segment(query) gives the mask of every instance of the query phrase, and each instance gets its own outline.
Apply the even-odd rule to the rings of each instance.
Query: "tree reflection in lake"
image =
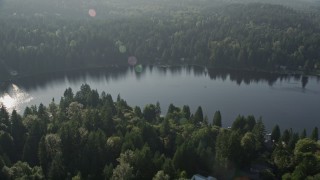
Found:
[[[238,85],[244,84],[249,85],[253,83],[268,83],[269,86],[272,86],[277,80],[282,81],[288,81],[291,79],[295,81],[301,81],[302,87],[303,88],[307,87],[309,76],[293,75],[288,75],[264,72],[249,71],[243,70],[237,70],[217,68],[207,68],[199,66],[153,66],[142,66],[143,70],[140,72],[136,72],[132,66],[129,67],[123,66],[104,68],[81,70],[76,70],[68,72],[61,72],[42,74],[35,76],[20,78],[15,79],[10,81],[4,81],[0,82],[0,93],[6,91],[8,86],[12,83],[17,85],[22,88],[28,91],[29,90],[45,87],[53,82],[62,82],[60,81],[76,82],[81,81],[86,82],[86,77],[89,76],[91,80],[99,81],[104,78],[108,81],[109,79],[118,80],[122,79],[126,77],[128,73],[134,73],[137,79],[141,79],[146,73],[148,69],[151,74],[155,68],[160,75],[161,76],[166,76],[168,71],[172,75],[181,75],[182,71],[185,71],[189,76],[191,73],[195,76],[209,76],[211,80],[215,80],[220,79],[224,81],[229,77],[229,80],[236,83]],[[317,76],[317,82],[319,82],[320,78]]]
[[[247,115],[252,114],[257,116],[262,116],[267,127],[272,127],[275,121],[284,128],[289,125],[295,128],[305,127],[308,128],[307,122],[316,122],[320,117],[317,109],[320,105],[320,82],[318,77],[294,75],[283,75],[263,72],[259,72],[232,70],[213,68],[212,69],[199,66],[140,66],[137,72],[134,66],[126,67],[122,66],[118,67],[114,67],[43,74],[37,76],[21,78],[6,82],[2,82],[1,87],[0,98],[5,99],[9,102],[8,93],[8,89],[14,84],[22,91],[30,95],[33,99],[28,102],[22,100],[18,102],[27,102],[19,104],[15,107],[22,112],[25,106],[38,105],[42,102],[46,105],[50,103],[53,97],[58,102],[65,89],[71,87],[75,92],[82,84],[86,83],[100,92],[104,91],[111,94],[114,98],[119,94],[128,101],[129,104],[133,106],[137,105],[143,108],[147,103],[155,103],[159,101],[164,114],[170,103],[180,106],[188,104],[193,112],[200,104],[205,114],[210,118],[216,110],[220,110],[223,116],[224,125],[228,126],[238,114]],[[315,123],[309,123],[313,128]],[[9,97],[15,97],[13,94]],[[300,122],[302,118],[304,122]]]

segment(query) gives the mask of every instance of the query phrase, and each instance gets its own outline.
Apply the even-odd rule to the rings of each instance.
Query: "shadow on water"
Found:
[[[308,82],[308,80],[309,78],[306,76],[303,76],[301,79],[302,87],[304,90],[306,86]]]
[[[111,67],[109,68],[85,70],[79,70],[67,72],[61,72],[42,74],[40,75],[21,78],[16,79],[2,83],[0,81],[0,94],[6,91],[11,84],[15,84],[24,89],[28,91],[40,88],[44,88],[50,84],[59,83],[67,81],[71,83],[81,81],[85,81],[88,76],[92,80],[97,81],[102,80],[104,77],[107,81],[111,79],[118,80],[127,76],[128,71],[128,67]]]
[[[27,91],[40,88],[44,88],[50,84],[52,84],[67,81],[71,83],[82,81],[86,82],[86,78],[98,82],[102,80],[114,80],[116,81],[127,77],[129,73],[134,74],[137,79],[141,79],[143,76],[157,72],[161,76],[166,76],[169,72],[171,76],[181,75],[184,71],[187,75],[204,76],[208,77],[212,80],[222,80],[224,81],[228,79],[232,82],[234,82],[238,85],[244,84],[247,85],[254,83],[266,83],[270,86],[273,86],[276,81],[288,81],[292,80],[301,82],[303,89],[307,86],[309,76],[293,75],[286,75],[264,72],[256,72],[252,71],[236,70],[212,68],[207,68],[200,66],[148,66],[142,66],[139,72],[136,71],[135,67],[128,67],[124,66],[104,68],[84,70],[79,70],[67,72],[62,72],[43,74],[35,76],[20,78],[9,81],[4,81],[0,82],[0,94],[7,91],[7,89],[12,83],[17,85]],[[316,81],[320,80],[318,77]]]
[[[214,79],[219,79],[226,80],[228,76],[232,82],[236,82],[239,86],[243,83],[247,85],[251,84],[252,83],[266,82],[270,86],[271,86],[279,79],[281,79],[279,80],[291,78],[289,76],[285,75],[276,74],[272,73],[262,72],[246,71],[242,70],[236,70],[218,69],[209,69],[208,72],[210,78],[216,80]]]

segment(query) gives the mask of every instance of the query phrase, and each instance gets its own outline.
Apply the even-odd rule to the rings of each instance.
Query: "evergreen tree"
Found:
[[[142,117],[142,113],[140,107],[139,106],[135,106],[134,108],[134,112],[137,117]]]
[[[187,119],[190,119],[190,115],[191,115],[189,106],[185,105],[184,105],[182,109],[183,116]]]
[[[193,119],[194,124],[198,124],[202,122],[203,122],[204,117],[203,114],[202,108],[203,107],[199,106],[196,111],[193,118],[194,120]]]
[[[221,115],[220,111],[216,111],[213,118],[213,125],[220,127],[222,126],[222,121],[221,123],[222,118],[221,120]]]
[[[19,114],[18,115],[16,110],[13,110],[11,116],[11,124],[12,122],[11,135],[12,135],[15,147],[15,152],[16,156],[15,160],[21,159],[23,148],[26,138],[27,135],[26,134],[27,131],[25,127],[22,122],[22,118]]]
[[[39,120],[35,120],[32,124],[23,149],[22,160],[27,162],[32,166],[39,165],[38,156],[38,145],[42,136],[43,136],[44,127],[41,126]]]
[[[65,179],[67,174],[65,173],[67,172],[64,166],[61,153],[58,153],[54,158],[50,166],[50,169],[48,175],[49,179]]]
[[[301,139],[308,137],[307,136],[306,130],[305,127],[301,133],[300,138]]]
[[[316,141],[318,141],[319,138],[318,133],[318,127],[315,127],[312,132],[311,136],[311,140],[312,139]]]
[[[282,135],[281,140],[286,143],[288,143],[290,139],[290,135],[291,137],[289,130],[288,129],[284,130],[284,131]]]
[[[157,100],[156,107],[156,112],[159,117],[161,113],[161,107],[159,102]]]
[[[273,141],[277,142],[281,136],[281,134],[280,129],[278,125],[276,125],[273,129],[271,135],[271,140],[275,140]]]
[[[147,105],[146,105],[143,111],[143,116],[145,119],[146,120],[150,122],[153,122],[155,119],[157,114],[155,105],[151,104]]]
[[[256,150],[262,150],[264,146],[264,142],[265,138],[264,137],[266,133],[264,124],[263,123],[261,118],[260,118],[255,125],[252,131],[253,134],[256,140]]]
[[[5,132],[10,132],[11,128],[11,124],[9,118],[9,113],[7,111],[6,107],[2,104],[0,104],[0,130],[7,131]]]

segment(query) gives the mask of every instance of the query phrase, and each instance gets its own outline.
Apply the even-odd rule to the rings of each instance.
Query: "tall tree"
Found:
[[[166,174],[165,174],[163,170],[159,170],[161,171],[158,171],[152,179],[153,180],[169,180],[170,178],[170,176]]]
[[[287,129],[285,129],[282,135],[281,140],[285,142],[286,143],[288,143],[290,139],[290,135],[291,137],[289,130]]]
[[[242,147],[244,151],[243,152],[243,158],[241,158],[245,161],[242,163],[246,164],[249,164],[254,158],[257,153],[256,152],[256,140],[254,136],[251,132],[248,132],[242,137],[241,142],[241,147]]]
[[[6,108],[3,104],[0,104],[0,130],[7,131],[5,132],[10,132],[11,128],[11,124],[9,118],[9,114]]]
[[[318,141],[319,137],[318,132],[318,127],[315,127],[313,130],[311,135],[311,139],[316,140],[314,141]]]
[[[134,108],[134,112],[137,117],[142,117],[142,115],[141,108],[139,106],[135,106]]]
[[[191,114],[190,111],[190,107],[186,105],[184,105],[182,109],[183,116],[187,119],[189,119]]]
[[[305,127],[301,133],[300,138],[301,139],[308,137],[307,136],[306,130]]]
[[[203,107],[199,106],[196,111],[193,118],[195,119],[193,120],[195,124],[197,124],[203,122],[203,117],[204,119],[202,108]]]
[[[275,140],[273,141],[277,142],[281,136],[281,134],[280,129],[278,125],[275,125],[275,126],[272,131],[271,136],[271,140]]]
[[[143,116],[145,119],[146,120],[150,122],[153,122],[155,119],[157,114],[155,105],[151,104],[147,105],[146,105],[143,111]]]
[[[265,138],[264,137],[266,133],[264,124],[263,123],[261,118],[259,118],[259,119],[255,125],[252,131],[253,135],[255,136],[256,142],[256,148],[257,150],[261,150],[264,146],[264,142]]]
[[[39,165],[38,156],[38,145],[42,136],[43,136],[44,127],[41,126],[41,124],[38,119],[35,119],[34,122],[33,121],[29,130],[29,134],[28,135],[23,149],[22,160],[26,161],[27,162],[32,166]]]
[[[216,111],[213,118],[213,125],[220,127],[222,126],[222,123],[221,120],[222,122],[221,115],[220,111]]]
[[[11,134],[13,138],[15,147],[16,160],[21,159],[23,148],[26,138],[27,134],[26,133],[27,131],[24,125],[23,125],[21,116],[19,114],[18,115],[16,110],[13,110],[11,116],[11,124],[12,122]]]

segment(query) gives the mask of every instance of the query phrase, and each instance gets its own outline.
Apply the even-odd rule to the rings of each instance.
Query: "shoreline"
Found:
[[[284,75],[293,76],[297,75],[302,76],[309,76],[320,77],[320,71],[311,71],[307,73],[301,70],[270,70],[255,68],[238,68],[234,67],[214,66],[210,66],[198,64],[159,64],[153,63],[155,64],[140,64],[143,66],[151,66],[167,68],[174,67],[180,67],[189,66],[205,68],[210,69],[217,69],[231,71],[240,71],[251,72],[264,73],[280,75]],[[29,78],[35,76],[48,75],[52,74],[59,73],[78,72],[82,70],[86,71],[87,70],[96,70],[101,69],[101,70],[109,68],[113,68],[132,67],[132,66],[125,64],[113,64],[111,65],[101,65],[76,68],[55,70],[44,72],[40,72],[23,74],[19,74],[15,76],[9,75],[11,77],[3,79],[0,79],[1,83],[0,86],[5,83],[9,83],[16,80],[20,80],[25,78]]]

